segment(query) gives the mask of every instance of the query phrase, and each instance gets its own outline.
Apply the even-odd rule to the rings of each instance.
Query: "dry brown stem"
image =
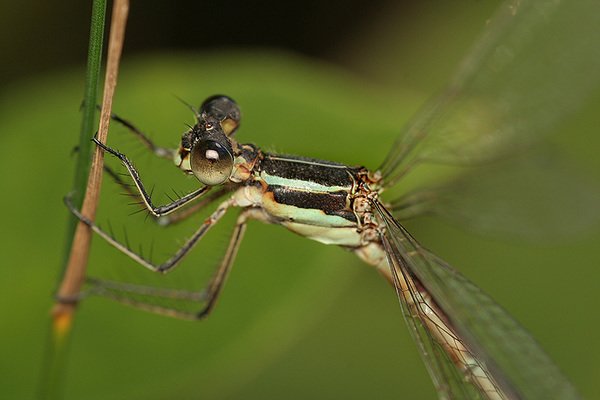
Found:
[[[76,228],[66,269],[57,294],[58,300],[54,306],[52,312],[55,330],[62,332],[68,331],[76,305],[78,301],[63,301],[67,299],[77,299],[84,281],[92,235],[90,228],[80,221]],[[112,100],[116,87],[120,58],[122,50],[129,7],[129,0],[115,0],[113,4],[105,80],[99,126],[97,137],[101,142],[106,143],[112,105]],[[94,221],[101,187],[103,166],[103,152],[96,146],[94,153],[81,212],[87,218]]]

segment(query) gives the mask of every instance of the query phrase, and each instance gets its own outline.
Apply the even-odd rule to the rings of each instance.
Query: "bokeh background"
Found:
[[[245,117],[238,138],[272,150],[377,167],[402,125],[423,102],[443,86],[499,2],[320,2],[311,0],[295,4],[276,2],[133,2],[114,109],[146,131],[161,144],[175,147],[192,115],[175,99],[176,95],[196,105],[213,93],[228,93],[240,103]],[[220,302],[210,319],[195,324],[146,314],[103,299],[89,298],[78,313],[66,376],[65,399],[330,398],[435,398],[434,390],[404,323],[393,291],[384,280],[349,253],[302,239],[277,227],[252,223]],[[0,157],[2,225],[1,342],[0,381],[4,398],[33,398],[43,365],[49,311],[63,256],[67,215],[61,199],[71,188],[83,85],[90,7],[86,2],[29,2],[0,3],[0,38],[3,47],[0,80]],[[588,230],[577,235],[528,241],[506,235],[485,237],[433,217],[407,222],[414,235],[492,295],[531,331],[586,398],[598,398],[600,344],[595,335],[600,326],[598,281],[600,277],[600,229]],[[597,90],[558,129],[553,140],[566,160],[594,182],[600,180],[598,117],[600,94]],[[165,256],[198,224],[199,218],[167,232],[133,211],[114,184],[105,180],[99,220],[110,220],[118,233],[125,225],[133,244],[155,241],[157,258]],[[156,184],[157,201],[166,200],[165,191],[190,189],[195,185],[166,162],[149,157],[120,127],[114,127],[108,140],[134,158],[149,186]],[[177,271],[183,281],[193,269],[205,279],[218,258],[217,248],[227,241],[227,231],[216,231]],[[93,274],[107,267],[140,268],[96,239],[90,263]]]

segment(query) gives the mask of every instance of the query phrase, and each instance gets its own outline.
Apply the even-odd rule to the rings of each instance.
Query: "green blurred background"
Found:
[[[244,117],[237,139],[258,144],[264,149],[377,167],[402,125],[426,99],[441,88],[495,9],[498,2],[372,2],[306,2],[283,6],[276,1],[250,5],[240,1],[217,3],[148,1],[133,3],[114,109],[164,145],[175,146],[192,115],[174,98],[174,94],[196,105],[213,93],[226,93],[239,101]],[[394,293],[385,281],[351,254],[302,239],[277,227],[251,223],[238,259],[214,314],[205,322],[191,323],[150,315],[95,297],[84,302],[77,316],[66,377],[65,399],[326,398],[436,398],[432,385],[404,324]],[[61,199],[70,189],[79,124],[90,5],[34,2],[2,3],[0,15],[3,50],[0,101],[0,168],[5,195],[1,196],[3,262],[0,282],[2,325],[0,381],[4,398],[33,398],[43,363],[49,311],[63,256],[67,215]],[[431,217],[407,223],[414,235],[492,295],[531,331],[587,399],[598,397],[600,342],[595,338],[600,325],[598,280],[600,260],[599,229],[572,238],[529,243],[518,239],[481,237]],[[598,118],[600,95],[597,90],[576,114],[564,121],[554,141],[577,167],[597,181],[600,177]],[[115,185],[106,179],[98,221],[110,220],[118,233],[125,224],[133,243],[145,243],[151,235],[162,258],[193,230],[199,219],[166,232],[138,215],[128,216],[132,209]],[[113,127],[108,140],[133,158],[149,186],[156,184],[158,203],[170,189],[185,190],[195,185],[171,166],[146,154],[121,128]],[[201,245],[177,271],[198,271],[206,279],[219,254],[209,249],[226,243],[226,232],[216,231],[206,245]],[[116,265],[137,270],[137,266],[97,239],[90,260],[92,272]]]

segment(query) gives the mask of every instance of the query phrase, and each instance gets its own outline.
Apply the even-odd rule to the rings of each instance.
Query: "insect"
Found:
[[[148,291],[137,286],[105,281],[94,281],[97,292],[150,311],[182,318],[201,319],[211,312],[226,280],[249,220],[254,219],[281,226],[313,240],[346,248],[379,270],[393,284],[410,331],[419,347],[440,398],[518,399],[523,398],[578,398],[577,392],[530,335],[495,302],[453,268],[422,246],[395,217],[412,205],[412,199],[406,197],[390,202],[383,200],[384,191],[400,183],[407,174],[423,163],[444,161],[476,164],[491,159],[515,146],[528,144],[573,106],[572,95],[583,96],[597,80],[598,51],[593,44],[576,42],[594,22],[580,23],[581,30],[563,27],[562,14],[597,19],[591,1],[570,5],[541,1],[524,2],[514,1],[503,6],[445,91],[425,106],[405,128],[380,168],[374,170],[310,158],[269,153],[252,144],[241,144],[234,137],[240,122],[241,114],[237,104],[226,95],[208,98],[195,113],[196,123],[183,135],[179,149],[173,150],[158,147],[132,125],[122,119],[156,155],[173,160],[181,170],[196,177],[201,184],[200,188],[165,205],[155,207],[137,170],[125,155],[96,140],[97,145],[116,158],[126,167],[140,197],[151,214],[164,222],[177,220],[224,197],[207,219],[173,256],[161,264],[155,264],[133,251],[84,217],[67,201],[71,211],[109,243],[149,270],[163,274],[172,270],[205,234],[233,207],[241,209],[223,260],[204,291],[191,294],[185,291],[153,294],[180,297],[203,304],[195,313],[138,302],[127,295]],[[544,59],[558,47],[571,55],[568,65],[547,63]],[[532,40],[552,31],[558,36],[546,44]],[[547,84],[537,85],[530,82],[541,74]],[[569,79],[581,73],[586,74],[587,81]]]

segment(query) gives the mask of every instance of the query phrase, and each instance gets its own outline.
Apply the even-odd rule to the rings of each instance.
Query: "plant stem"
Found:
[[[84,280],[91,239],[91,230],[84,224],[80,222],[75,227],[67,265],[57,295],[58,299],[53,308],[46,367],[43,372],[39,396],[45,399],[57,399],[61,397],[67,359],[67,351],[74,314]],[[74,184],[74,193],[85,193],[82,205],[82,214],[93,221],[95,217],[102,179],[103,153],[96,147],[94,152],[91,167],[88,168],[91,150],[90,137],[94,123],[95,108],[100,69],[106,4],[106,0],[94,0],[93,7],[83,110],[78,161]],[[127,0],[115,0],[113,7],[102,108],[97,139],[106,142],[113,96],[115,90],[129,5]],[[80,200],[74,199],[78,205]],[[86,178],[89,169],[86,185]]]
[[[114,0],[107,59],[107,63],[103,98],[97,139],[104,143],[107,137],[113,97],[117,81],[119,62],[123,44],[128,7],[128,0]],[[68,263],[58,293],[58,299],[76,299],[79,294],[85,277],[85,273],[92,233],[88,226],[79,221],[76,228]],[[100,148],[95,147],[92,162],[89,173],[85,195],[80,213],[90,220],[94,221],[101,187],[103,167],[103,153]],[[65,318],[70,320],[77,303],[76,301],[58,301],[53,310],[53,316],[57,329],[65,324]]]

